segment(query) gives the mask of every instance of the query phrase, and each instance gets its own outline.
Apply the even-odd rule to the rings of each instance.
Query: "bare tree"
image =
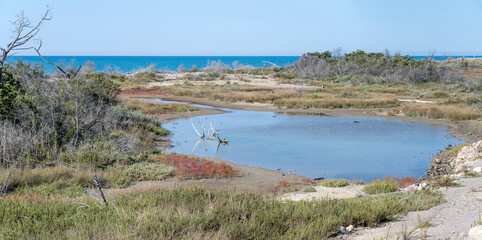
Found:
[[[48,6],[46,11],[36,25],[32,25],[32,24],[29,18],[25,16],[23,12],[18,15],[16,20],[12,22],[13,28],[12,33],[14,34],[12,37],[12,41],[8,44],[6,48],[0,48],[1,53],[0,60],[0,81],[2,81],[2,73],[3,67],[5,63],[11,56],[15,55],[15,51],[34,49],[33,48],[24,46],[32,39],[37,35],[40,30],[40,26],[46,21],[51,20],[51,10]]]

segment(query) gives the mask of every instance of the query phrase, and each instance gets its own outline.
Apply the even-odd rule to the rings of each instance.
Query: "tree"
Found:
[[[1,54],[0,59],[0,81],[3,82],[4,78],[2,77],[3,73],[3,68],[5,63],[11,56],[15,55],[15,51],[33,49],[33,47],[26,47],[25,45],[37,35],[40,30],[40,26],[46,21],[51,20],[51,9],[47,7],[46,11],[36,25],[32,25],[32,24],[28,17],[26,17],[23,12],[18,15],[16,21],[12,22],[13,28],[13,32],[12,41],[8,44],[6,48],[0,47]]]

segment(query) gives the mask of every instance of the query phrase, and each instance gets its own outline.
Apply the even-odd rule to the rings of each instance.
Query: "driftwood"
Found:
[[[94,184],[97,188],[103,201],[107,207],[108,204],[105,197],[101,187],[101,185],[98,180],[96,173],[94,173],[94,179],[93,177]]]

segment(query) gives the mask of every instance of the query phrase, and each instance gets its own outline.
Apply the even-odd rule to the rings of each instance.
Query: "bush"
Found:
[[[367,194],[380,194],[394,192],[398,190],[395,184],[393,183],[384,182],[378,181],[376,181],[369,184],[362,189],[363,192]]]
[[[306,187],[303,189],[303,192],[316,192],[316,189],[314,187],[310,186]]]
[[[125,174],[134,180],[138,181],[153,180],[161,180],[165,179],[170,176],[171,172],[175,171],[175,167],[166,164],[155,162],[141,162],[139,163],[135,163],[129,166],[125,167],[124,172]]]
[[[320,186],[329,187],[342,187],[350,185],[350,181],[346,179],[328,179],[330,180],[325,180],[321,182],[320,181]]]
[[[156,135],[165,136],[169,134],[169,131],[161,127],[155,127],[154,126],[153,131]]]
[[[9,117],[12,115],[12,109],[14,105],[14,102],[17,97],[19,89],[19,82],[16,77],[15,77],[10,73],[5,70],[3,70],[0,81],[0,116],[4,116]]]

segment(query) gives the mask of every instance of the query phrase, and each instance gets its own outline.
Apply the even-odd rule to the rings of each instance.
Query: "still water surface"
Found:
[[[162,126],[174,133],[172,139],[173,147],[167,151],[172,152],[219,158],[236,163],[287,172],[291,171],[297,174],[310,177],[341,178],[370,180],[387,176],[412,176],[417,177],[424,174],[425,168],[429,167],[429,156],[450,144],[457,145],[463,141],[451,138],[445,126],[432,125],[394,120],[342,117],[323,117],[319,116],[279,114],[271,112],[224,109],[230,111],[230,113],[216,115],[193,117],[194,125],[200,130],[198,121],[211,123],[219,129],[221,138],[225,137],[229,141],[229,145],[220,145],[216,154],[218,142],[199,142],[199,137],[192,128],[190,119],[178,119]],[[149,99],[149,101],[166,102],[160,99]],[[213,107],[193,104],[199,107]]]

